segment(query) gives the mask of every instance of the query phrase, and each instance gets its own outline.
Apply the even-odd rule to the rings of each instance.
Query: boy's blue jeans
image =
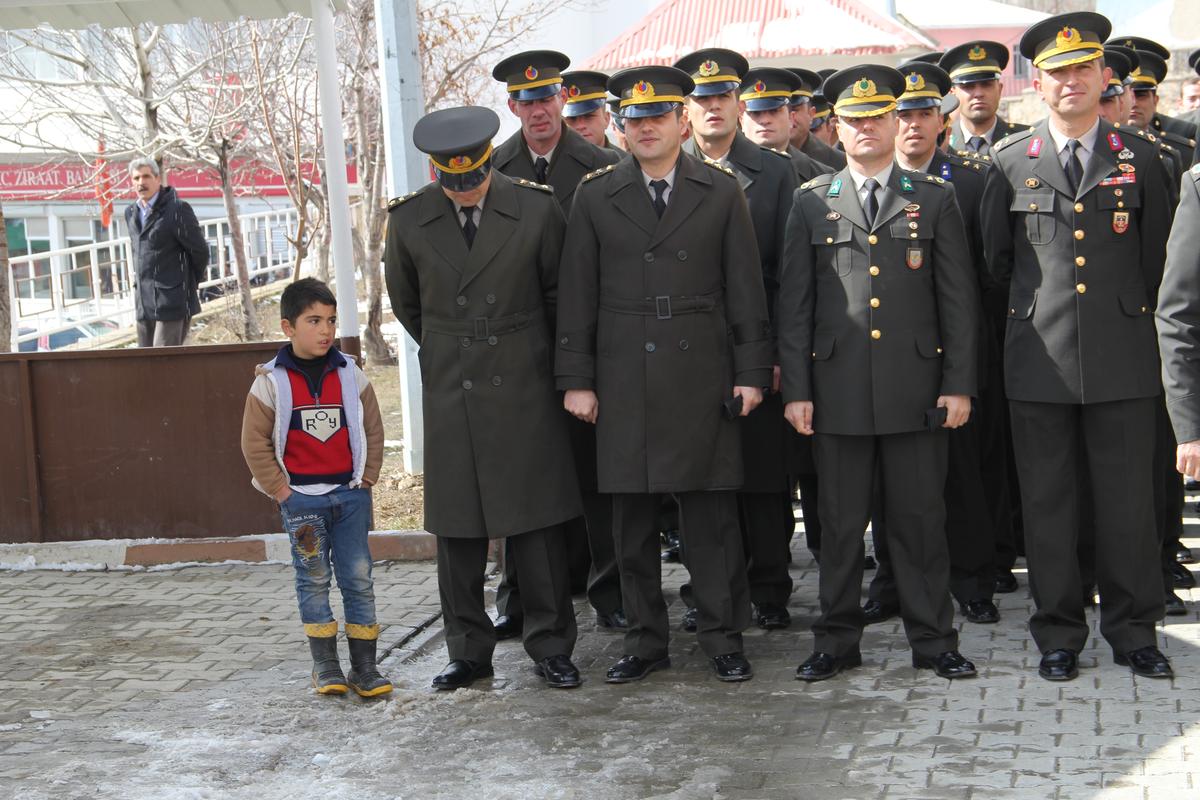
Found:
[[[335,576],[342,595],[347,626],[362,626],[375,630],[376,620],[372,575],[372,563],[368,546],[368,531],[371,519],[371,495],[368,489],[341,486],[327,494],[314,496],[293,492],[280,507],[284,528],[289,536],[295,574],[295,582],[301,618],[309,635],[335,635],[337,630],[329,600],[331,578]],[[375,638],[371,634],[354,638]],[[332,633],[327,629],[332,624]]]

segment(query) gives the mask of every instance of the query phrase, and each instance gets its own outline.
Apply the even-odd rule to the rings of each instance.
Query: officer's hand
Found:
[[[763,396],[762,389],[757,387],[735,386],[733,390],[733,396],[742,398],[742,408],[740,416],[745,417],[761,404]]]
[[[813,434],[812,420],[813,416],[813,403],[809,401],[795,401],[785,404],[785,418],[798,433],[808,436]]]
[[[937,401],[937,408],[945,407],[947,411],[947,418],[942,427],[952,429],[960,427],[968,421],[970,414],[971,407],[969,395],[952,395],[950,396],[940,396]]]
[[[772,385],[771,390],[772,393],[777,393],[780,391],[781,379],[781,368],[778,364],[773,367]]]
[[[1182,475],[1195,479],[1200,479],[1200,440],[1195,440],[1188,442],[1180,443],[1177,448],[1177,469]]]
[[[595,424],[598,416],[598,398],[593,390],[566,390],[564,398],[564,408],[575,417],[588,423]]]

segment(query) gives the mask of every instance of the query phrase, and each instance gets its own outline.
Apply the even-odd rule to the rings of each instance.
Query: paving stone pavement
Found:
[[[431,563],[379,564],[374,575],[388,671],[398,689],[388,701],[315,697],[308,688],[308,657],[294,602],[290,567],[280,565],[216,566],[133,572],[0,572],[0,799],[105,798],[169,800],[395,798],[720,798],[731,800],[922,798],[1165,800],[1200,797],[1200,590],[1185,592],[1190,614],[1165,623],[1158,638],[1180,676],[1171,681],[1141,680],[1115,664],[1097,633],[1081,657],[1082,678],[1067,684],[1046,683],[1035,676],[1038,657],[1024,627],[1031,606],[1023,574],[1019,593],[997,596],[1003,617],[997,626],[961,624],[963,652],[981,668],[975,680],[949,682],[912,667],[899,620],[869,628],[863,643],[864,666],[830,681],[810,685],[794,680],[794,669],[812,648],[808,627],[817,613],[815,565],[798,542],[794,552],[791,630],[747,633],[746,648],[757,674],[748,684],[719,684],[691,634],[673,634],[672,668],[636,685],[605,686],[603,670],[621,654],[621,636],[596,629],[585,601],[576,601],[581,634],[575,657],[586,678],[580,690],[543,689],[518,641],[502,643],[496,653],[497,678],[486,687],[450,693],[431,692],[428,681],[444,665],[435,570]],[[666,566],[663,577],[674,623],[680,618],[681,567]]]

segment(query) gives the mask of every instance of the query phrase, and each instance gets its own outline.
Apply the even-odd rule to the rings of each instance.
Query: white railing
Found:
[[[37,342],[58,334],[90,336],[107,329],[121,329],[135,325],[134,277],[127,236],[116,239],[11,258],[10,265],[10,285],[12,316],[12,350],[18,350],[23,343],[35,342],[33,349],[45,349],[46,342]],[[294,208],[240,215],[242,239],[252,283],[264,283],[290,277],[296,253],[289,239],[294,237],[299,218]],[[236,290],[236,270],[227,218],[200,221],[209,245],[210,257],[205,280],[199,284],[201,306]]]

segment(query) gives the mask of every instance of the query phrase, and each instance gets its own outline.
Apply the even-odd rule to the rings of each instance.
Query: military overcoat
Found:
[[[585,180],[577,194],[563,250],[556,371],[559,389],[594,389],[600,402],[597,430],[599,491],[610,493],[680,492],[740,488],[743,478],[738,422],[725,416],[724,405],[736,385],[768,387],[772,364],[768,317],[757,245],[746,201],[734,175],[723,168],[681,153],[665,214],[657,218],[640,164],[631,157]]]
[[[512,180],[493,171],[473,246],[468,249],[454,206],[436,183],[391,204],[385,250],[386,283],[395,315],[418,343],[422,379],[425,444],[425,527],[438,536],[499,538],[535,530],[573,519],[581,513],[578,487],[559,396],[552,380],[552,346],[559,263],[565,220],[549,188]]]
[[[578,185],[586,174],[618,161],[626,154],[617,148],[601,148],[590,143],[564,123],[560,140],[548,164],[548,170],[545,182],[553,187],[555,196],[565,215],[569,215]],[[494,151],[493,162],[495,168],[509,177],[535,181],[536,177],[532,158],[522,131],[518,130]]]

